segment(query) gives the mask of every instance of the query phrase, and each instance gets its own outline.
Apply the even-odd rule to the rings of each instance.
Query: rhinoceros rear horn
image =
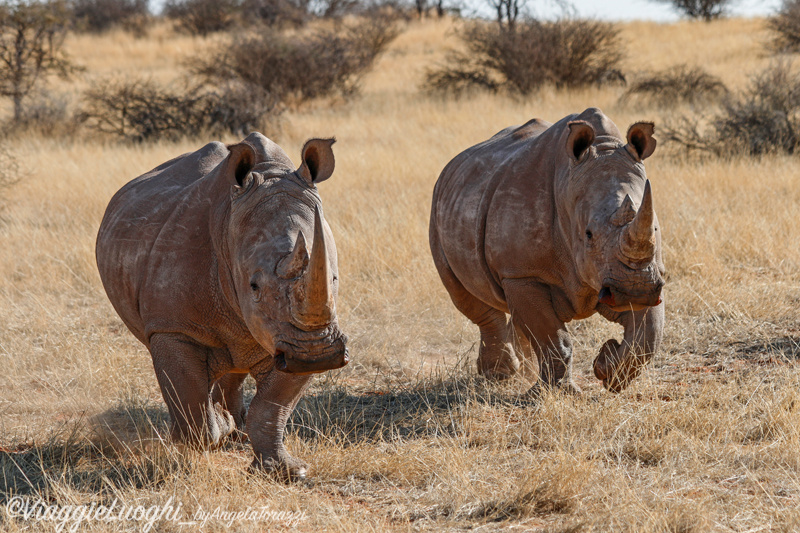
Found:
[[[630,126],[627,135],[627,142],[626,149],[637,162],[641,161],[652,155],[656,147],[656,139],[652,136],[654,132],[654,124],[651,122],[639,122]]]
[[[301,154],[302,159],[302,163],[298,171],[299,175],[310,185],[322,182],[329,178],[333,173],[335,165],[335,161],[332,149],[332,144],[336,142],[334,138],[326,139],[321,139],[315,138],[307,141],[303,147]]]
[[[311,327],[316,327],[328,324],[332,320],[335,305],[331,285],[329,261],[322,219],[319,207],[315,206],[315,218],[313,246],[307,268],[295,291],[295,301],[293,307],[297,309],[296,318],[302,323]]]
[[[572,121],[568,123],[569,131],[566,147],[568,154],[576,161],[580,161],[582,156],[586,153],[592,145],[595,139],[595,133],[594,129],[588,122],[580,120],[581,121]]]
[[[611,219],[612,224],[618,227],[621,227],[626,225],[635,219],[636,214],[636,210],[630,195],[626,194],[622,204],[613,215]]]
[[[246,142],[243,142],[228,146],[229,154],[227,158],[224,172],[226,176],[231,176],[235,186],[241,187],[245,187],[250,172],[256,163],[256,154],[254,148]]]
[[[279,261],[276,268],[276,273],[280,278],[287,279],[293,279],[299,277],[307,266],[310,260],[307,250],[306,238],[301,230],[298,234],[293,250]]]

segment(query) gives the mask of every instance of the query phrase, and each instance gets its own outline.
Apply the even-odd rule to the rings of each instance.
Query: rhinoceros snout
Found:
[[[303,350],[300,346],[294,345],[287,342],[279,342],[276,347],[275,368],[282,372],[293,374],[311,374],[341,368],[348,364],[350,359],[346,344],[346,338],[343,334],[321,352],[314,353]]]
[[[661,294],[664,283],[664,280],[657,280],[648,291],[635,293],[626,291],[611,283],[604,284],[598,295],[598,302],[607,306],[616,311],[639,310],[648,307],[654,307],[662,303]]]

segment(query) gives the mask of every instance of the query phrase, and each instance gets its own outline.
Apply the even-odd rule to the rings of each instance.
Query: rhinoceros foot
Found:
[[[624,354],[622,345],[616,339],[610,339],[604,343],[597,358],[594,360],[593,367],[594,373],[597,379],[601,380],[604,388],[610,392],[618,393],[625,389],[630,382],[629,373],[629,366],[623,358]]]
[[[292,456],[285,452],[275,457],[264,457],[260,458],[256,457],[247,470],[253,474],[264,474],[284,482],[296,482],[305,480],[307,475],[308,467],[307,463]]]
[[[551,390],[558,393],[558,392],[576,396],[582,394],[581,388],[571,379],[565,379],[561,381],[554,387],[540,380],[535,383],[522,397],[523,400],[539,400],[546,390]]]
[[[511,343],[487,342],[484,339],[479,354],[478,363],[478,372],[488,379],[500,381],[509,379],[519,371],[520,367],[520,362]]]
[[[226,438],[236,431],[236,424],[232,415],[218,403],[213,405],[211,410],[207,412],[207,417],[204,423],[199,425],[189,423],[184,419],[172,422],[171,437],[174,442],[194,449],[203,450],[209,449],[213,450],[218,448],[222,445]]]

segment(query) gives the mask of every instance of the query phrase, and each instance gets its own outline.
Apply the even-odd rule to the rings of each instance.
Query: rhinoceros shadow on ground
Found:
[[[188,472],[191,465],[190,458],[168,443],[168,414],[165,406],[156,404],[143,405],[139,403],[127,404],[122,402],[116,406],[89,419],[80,416],[64,422],[43,437],[28,439],[12,439],[7,446],[0,446],[0,505],[4,505],[9,498],[15,495],[39,495],[57,492],[66,486],[81,492],[92,492],[113,499],[116,490],[123,488],[155,488],[174,475]]]
[[[763,339],[738,341],[733,344],[734,351],[738,357],[745,359],[755,359],[767,357],[771,359],[776,359],[795,360],[800,359],[800,337],[786,336],[775,337]]]
[[[344,446],[357,443],[393,441],[399,438],[406,439],[464,435],[471,405],[479,404],[495,406],[534,406],[536,401],[520,394],[520,387],[498,384],[476,375],[423,379],[409,385],[389,386],[376,391],[358,392],[336,383],[324,384],[302,397],[287,426],[287,432],[305,440],[312,440],[322,437]]]

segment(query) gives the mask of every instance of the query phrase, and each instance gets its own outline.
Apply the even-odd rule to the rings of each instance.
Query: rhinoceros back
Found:
[[[441,173],[434,190],[431,218],[431,246],[439,246],[452,272],[469,292],[491,306],[502,309],[507,305],[496,276],[486,258],[487,215],[498,187],[503,187],[509,175],[518,173],[513,168],[519,165],[521,153],[526,153],[531,141],[539,136],[550,124],[536,119],[522,126],[507,128],[486,141],[467,149],[452,160]]]
[[[197,182],[201,180],[227,156],[228,151],[224,144],[215,142],[207,145],[198,151],[186,154],[165,163],[124,185],[110,201],[99,229],[96,247],[96,258],[102,282],[112,304],[126,325],[139,340],[146,344],[145,329],[140,307],[139,294],[152,262],[151,253],[154,245],[165,230],[170,231],[170,219],[189,207],[187,199],[197,187]],[[170,257],[162,257],[159,262],[170,263]],[[207,227],[196,229],[207,232]]]

